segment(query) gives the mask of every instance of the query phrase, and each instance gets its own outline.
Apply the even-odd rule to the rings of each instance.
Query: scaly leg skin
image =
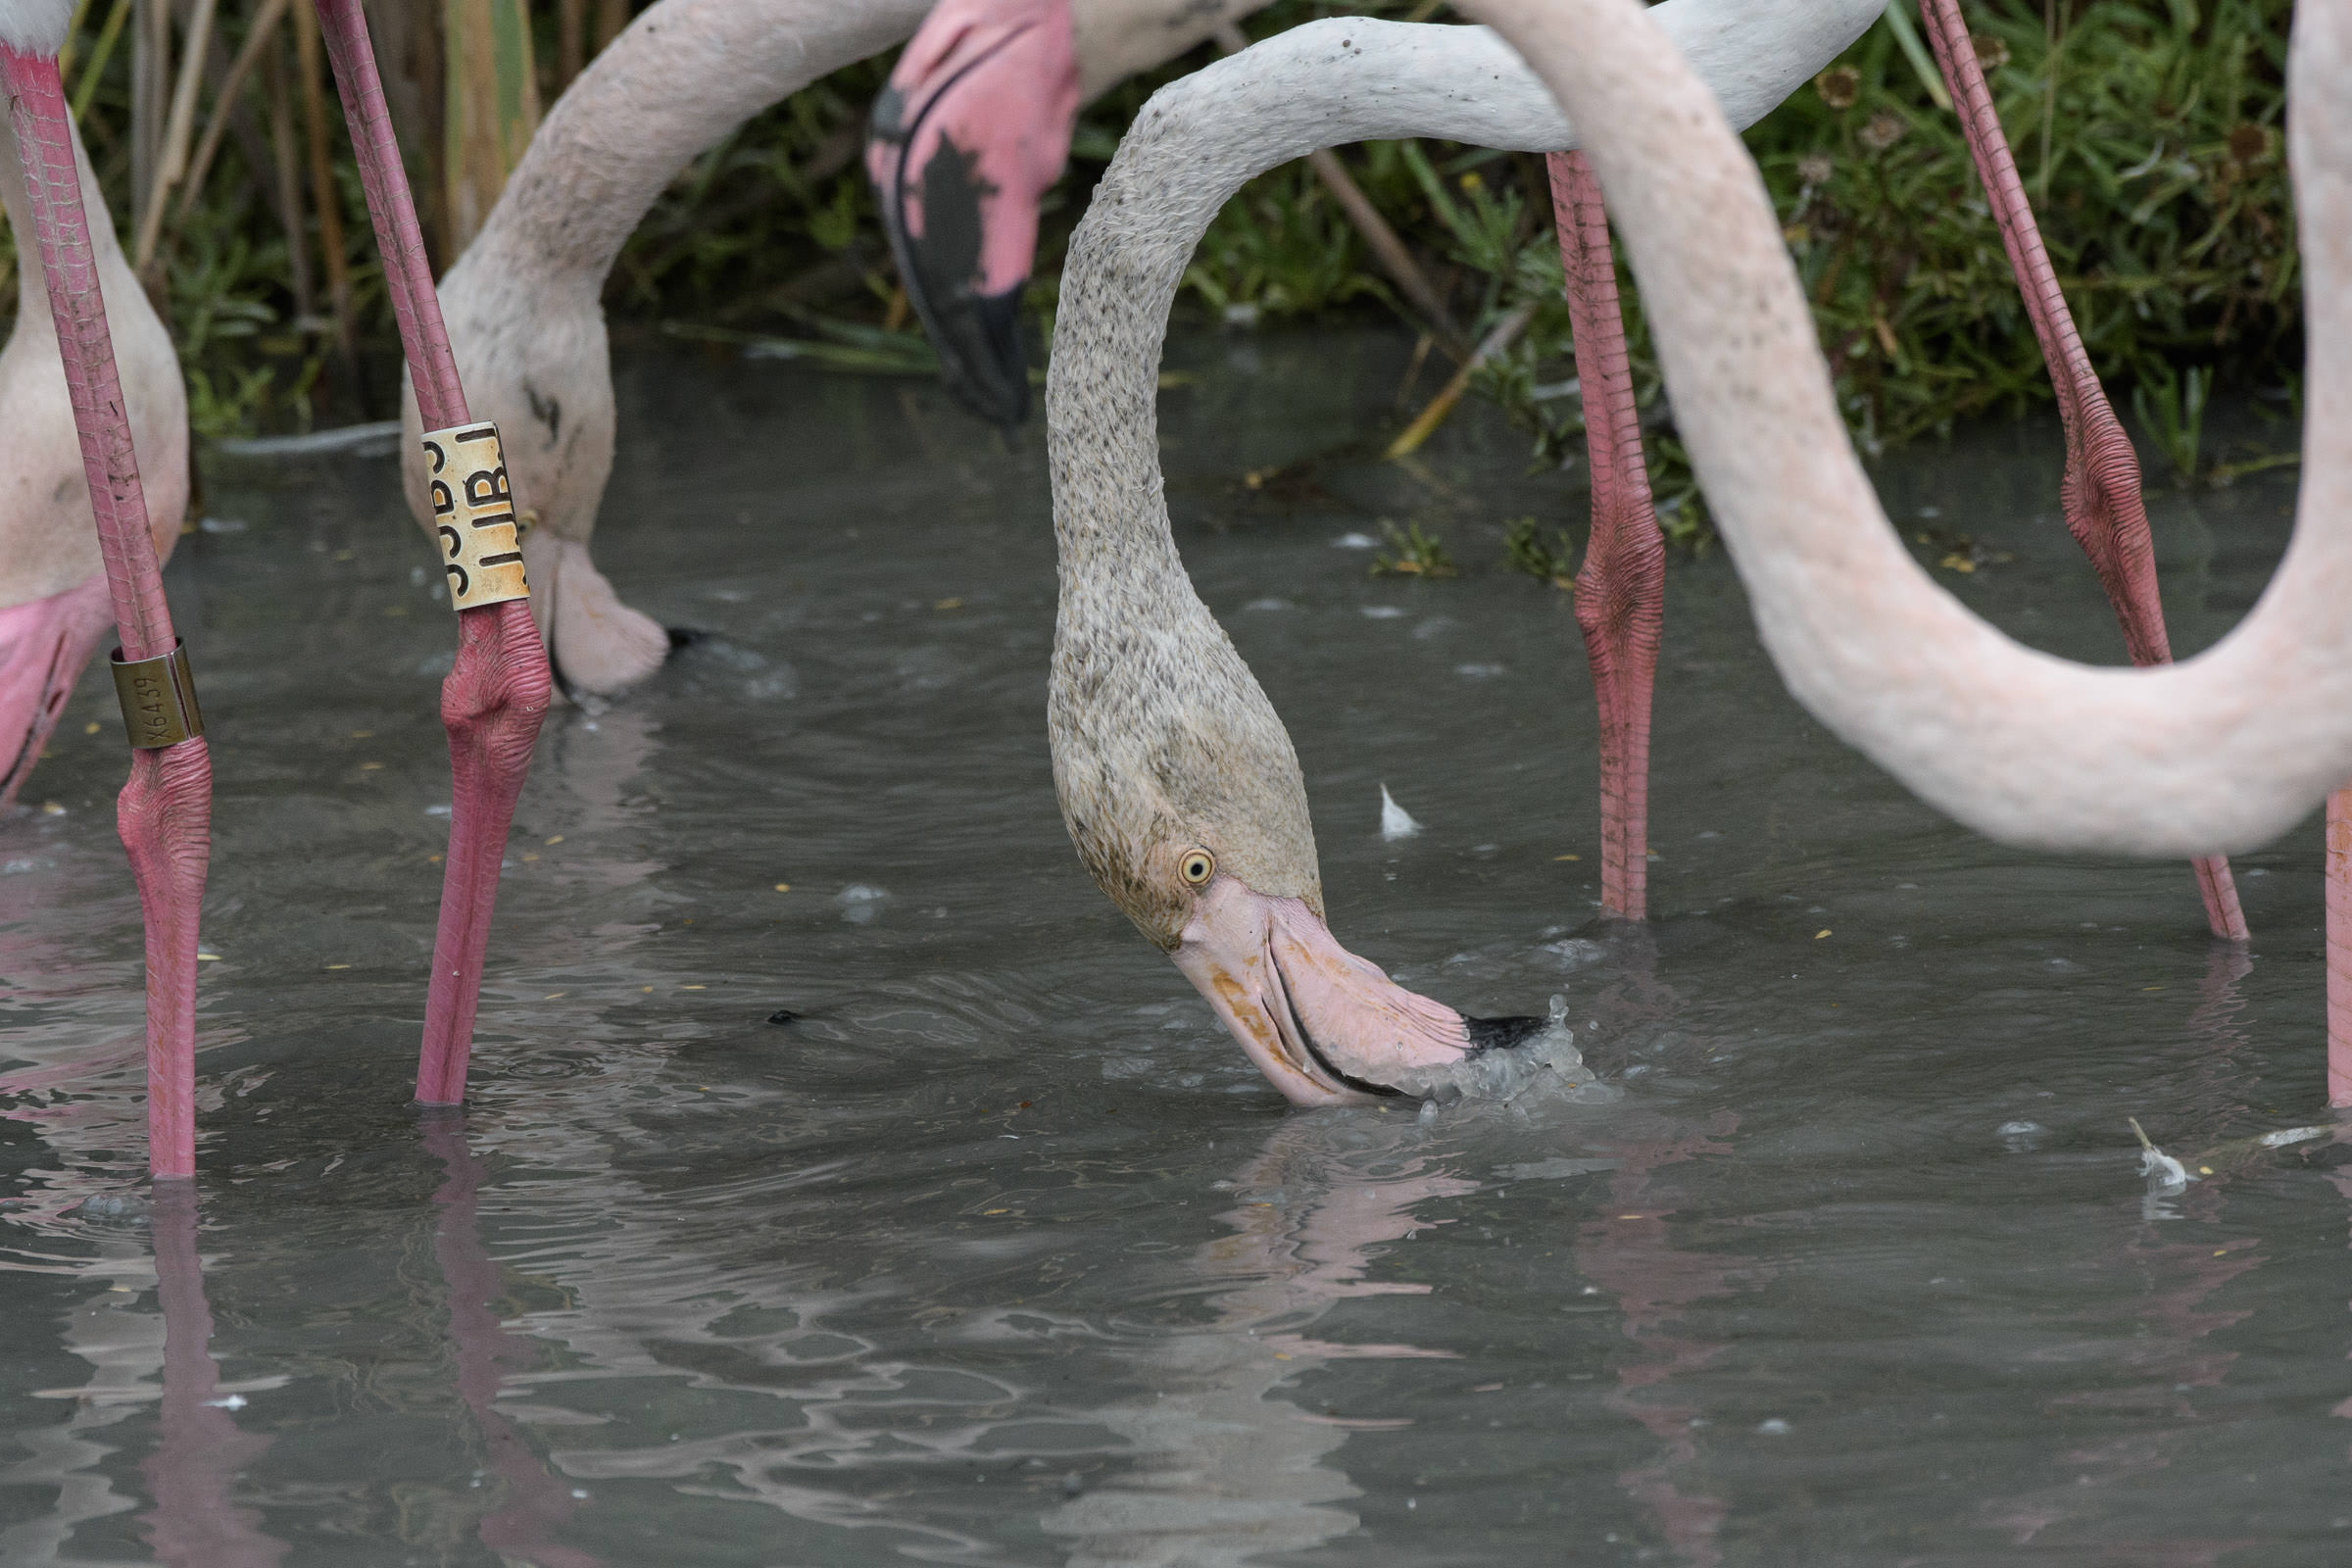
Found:
[[[2115,415],[2091,367],[2051,266],[1956,0],[1922,0],[1921,11],[2056,389],[2068,450],[2060,499],[2069,529],[2089,559],[2117,613],[2132,662],[2143,666],[2171,662],[2135,452]],[[2228,861],[2215,856],[2192,861],[2212,933],[2225,941],[2250,940]]]
[[[493,908],[508,833],[549,698],[550,671],[527,601],[513,601],[460,612],[460,653],[442,691],[442,717],[449,736],[453,780],[451,835],[416,1098],[426,1104],[456,1104],[464,1101],[472,1029]]]
[[[56,60],[0,46],[0,87],[13,118],[32,212],[35,246],[43,270],[123,656],[133,662],[171,654],[176,643],[165,598],[101,295]],[[141,900],[146,955],[151,1176],[160,1181],[193,1177],[193,1074],[196,956],[202,894],[209,862],[210,771],[208,751],[200,735],[160,749],[134,749],[130,777],[119,799],[118,823]]]
[[[1632,920],[1645,919],[1647,760],[1653,686],[1661,633],[1664,585],[1664,548],[1648,488],[1608,229],[1599,184],[1580,152],[1550,154],[1547,159],[1587,432],[1592,502],[1591,535],[1576,581],[1575,612],[1588,651],[1599,712],[1603,915]]]
[[[156,1177],[192,1177],[194,1164],[194,1015],[200,908],[209,866],[210,762],[206,741],[200,737],[168,748],[134,751],[130,777],[118,799],[118,825],[140,895],[147,951],[148,1113],[151,1174]]]
[[[552,690],[550,669],[526,601],[512,601],[459,612],[459,650],[442,693],[442,717],[450,739],[453,773],[451,833],[416,1096],[425,1104],[462,1102],[498,877],[511,820]],[[468,416],[359,0],[316,0],[323,36],[345,112],[423,426],[428,430],[466,424]]]
[[[2326,927],[2328,1103],[2335,1107],[2352,1107],[2352,786],[2330,795],[2326,811]]]

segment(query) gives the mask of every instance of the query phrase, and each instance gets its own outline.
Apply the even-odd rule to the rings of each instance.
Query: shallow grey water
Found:
[[[623,361],[624,430],[666,432],[672,467],[624,450],[597,549],[627,598],[710,636],[638,695],[550,719],[505,878],[468,1113],[425,1117],[407,1106],[447,800],[434,681],[452,635],[384,458],[211,466],[209,512],[244,528],[191,536],[170,572],[213,721],[220,796],[205,946],[199,1200],[110,1219],[74,1205],[141,1189],[136,911],[107,808],[123,768],[108,697],[91,682],[0,841],[1,1113],[0,1560],[346,1563],[1682,1564],[2326,1563],[2352,1561],[2352,1171],[2331,1140],[2261,1155],[2165,1199],[2139,1179],[2127,1115],[2178,1152],[2323,1117],[2317,829],[2237,863],[2256,942],[2251,960],[2207,943],[2187,868],[2056,859],[1996,850],[1940,821],[1798,713],[1764,662],[1721,559],[1674,568],[1658,710],[1650,929],[1597,925],[1593,716],[1566,598],[1495,567],[1504,519],[1582,505],[1475,415],[1404,472],[1350,445],[1388,404],[1402,353],[1386,337],[1200,338],[1173,353],[1202,379],[1164,396],[1172,504],[1188,564],[1294,730],[1308,779],[1337,934],[1412,985],[1474,1011],[1535,1011],[1556,991],[1619,1103],[1537,1112],[1290,1111],[1080,871],[1054,812],[1041,720],[1053,604],[1040,440],[1009,450],[920,389],[640,351]],[[2120,659],[2114,624],[2058,522],[2048,420],[1901,457],[1877,476],[1896,515],[2013,556],[1945,582],[2020,635],[2079,658]],[[2250,606],[2284,539],[2292,477],[2156,502],[2175,639],[2201,647]],[[1473,571],[1449,583],[1375,581],[1340,539],[1387,516],[1437,525]],[[1397,846],[1376,835],[1383,780],[1429,830]]]

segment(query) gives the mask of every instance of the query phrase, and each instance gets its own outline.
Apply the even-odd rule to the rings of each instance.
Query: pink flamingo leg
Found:
[[[2029,311],[2057,394],[2068,450],[2060,501],[2070,530],[2089,559],[2121,621],[2130,657],[2139,666],[2171,662],[2135,453],[2092,369],[2048,258],[1956,0],[1923,0],[1920,8]],[[2226,941],[2246,942],[2249,936],[2228,861],[2215,856],[2192,861],[2212,933]]]
[[[1580,152],[1549,154],[1547,160],[1587,432],[1592,505],[1589,548],[1576,579],[1575,612],[1588,651],[1599,712],[1602,831],[1602,906],[1604,915],[1634,920],[1645,919],[1647,760],[1653,685],[1661,633],[1664,585],[1664,549],[1648,487],[1601,187]]]
[[[35,241],[45,277],[124,660],[134,662],[169,655],[176,644],[158,566],[95,266],[56,60],[0,46],[0,85],[10,102],[31,207]],[[198,926],[209,857],[211,774],[206,742],[200,736],[161,748],[133,751],[131,774],[118,801],[118,825],[141,898],[147,966],[150,1170],[155,1179],[192,1178],[194,1159],[194,1022]]]
[[[2328,1103],[2335,1107],[2352,1107],[2352,786],[2332,793],[2327,804],[2325,866]]]
[[[460,611],[460,645],[440,702],[454,768],[450,838],[416,1097],[426,1104],[462,1102],[498,875],[512,819],[551,691],[550,667],[525,600]],[[316,0],[322,32],[345,111],[423,425],[427,431],[466,424],[469,419],[359,0]]]

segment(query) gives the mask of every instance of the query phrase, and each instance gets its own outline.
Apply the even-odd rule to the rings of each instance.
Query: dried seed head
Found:
[[[2250,123],[2241,123],[2230,130],[2228,137],[2228,149],[2232,160],[2242,164],[2251,163],[2267,155],[2270,149],[2270,135],[2264,127]]]
[[[1904,121],[1896,114],[1884,110],[1875,114],[1859,133],[1860,139],[1874,151],[1883,153],[1902,138],[1908,128]]]
[[[1971,46],[1977,55],[1982,69],[1987,73],[2009,64],[2011,53],[2005,40],[1997,35],[1983,33],[1972,33],[1970,37]]]
[[[1807,186],[1817,186],[1827,183],[1835,172],[1835,166],[1831,159],[1821,154],[1808,154],[1798,160],[1796,170],[1801,182]]]
[[[1815,78],[1815,85],[1823,101],[1832,109],[1842,110],[1850,107],[1858,100],[1860,84],[1859,74],[1851,67],[1838,66],[1825,71]]]

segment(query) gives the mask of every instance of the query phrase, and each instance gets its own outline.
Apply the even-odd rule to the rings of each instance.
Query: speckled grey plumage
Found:
[[[1187,847],[1209,848],[1223,870],[1269,897],[1296,897],[1322,913],[1319,872],[1300,772],[1288,734],[1252,674],[1194,590],[1172,540],[1157,455],[1155,392],[1167,316],[1184,269],[1214,212],[1249,176],[1319,147],[1367,138],[1425,135],[1536,152],[1575,146],[1574,133],[1540,80],[1487,29],[1335,19],[1301,25],[1163,89],[1145,106],[1097,190],[1064,265],[1046,405],[1059,562],[1059,612],[1048,701],[1057,794],[1073,840],[1096,882],[1162,949],[1174,947],[1186,905],[1173,860]],[[1677,36],[1740,123],[1751,122],[1860,33],[1881,7],[1876,0],[1670,0],[1652,14]]]

